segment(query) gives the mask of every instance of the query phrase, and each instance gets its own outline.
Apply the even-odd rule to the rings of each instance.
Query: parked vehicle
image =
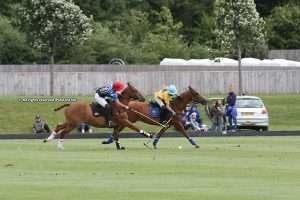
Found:
[[[237,96],[236,106],[237,108],[237,125],[238,129],[251,129],[259,131],[267,131],[269,128],[269,117],[267,109],[262,100],[262,99],[256,96]],[[205,110],[209,117],[210,117],[211,109],[212,105],[218,100],[221,101],[225,99],[222,97],[212,97],[214,98],[209,98],[209,102],[207,106],[206,105]]]
[[[252,129],[260,131],[267,131],[269,128],[269,117],[268,112],[261,98],[260,98],[256,96],[237,96],[236,106],[237,108],[237,125],[239,129]]]

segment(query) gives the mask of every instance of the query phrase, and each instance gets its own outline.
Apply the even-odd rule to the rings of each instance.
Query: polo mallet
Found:
[[[158,132],[153,135],[153,138],[155,136],[163,130],[165,129],[166,131],[170,126],[170,124],[169,124],[174,117],[173,115],[170,119],[169,117],[169,120],[163,125],[165,126],[161,128]],[[149,147],[147,148],[151,148],[147,145],[152,141],[152,139],[148,139],[148,141],[144,142],[144,146]]]
[[[138,111],[131,108],[130,111],[131,111],[141,116],[157,125],[158,125],[164,128],[167,126],[156,121],[144,114]]]

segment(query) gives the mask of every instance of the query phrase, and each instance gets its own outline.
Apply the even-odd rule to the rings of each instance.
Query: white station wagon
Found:
[[[254,96],[237,96],[236,104],[237,110],[237,122],[238,128],[254,129],[260,131],[267,131],[269,127],[269,117],[268,112],[261,98]]]

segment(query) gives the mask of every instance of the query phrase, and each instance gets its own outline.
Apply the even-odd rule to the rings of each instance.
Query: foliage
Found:
[[[28,35],[33,39],[33,43],[34,47],[47,51],[52,57],[55,56],[58,49],[62,49],[73,45],[79,42],[87,40],[92,31],[91,20],[83,14],[79,7],[74,4],[72,0],[32,0],[27,2],[25,6],[24,14],[23,23],[26,28]]]
[[[257,10],[260,14],[260,16],[265,17],[271,14],[271,12],[273,8],[282,4],[288,0],[255,0]]]
[[[284,6],[275,8],[272,13],[267,20],[268,30],[269,44],[270,48],[275,49],[299,49],[300,47],[300,5],[297,6],[288,4]]]
[[[0,16],[0,64],[18,64],[29,63],[34,62],[35,58],[34,52],[27,43],[25,35],[12,26],[10,22],[7,18],[3,17]]]
[[[167,57],[182,57],[186,58],[190,56],[188,45],[183,40],[179,32],[183,24],[174,22],[173,16],[167,7],[163,7],[160,12],[156,12],[152,13],[152,17],[156,17],[155,24],[150,24],[148,20],[149,16],[147,13],[134,10],[130,11],[127,16],[123,19],[114,23],[106,24],[97,23],[93,34],[83,47],[89,51],[84,54],[91,58],[89,61],[96,62],[108,63],[108,61],[115,57],[121,58],[127,62],[125,63],[134,64],[145,63],[154,64],[159,63],[162,58]],[[83,46],[77,46],[80,48]]]
[[[240,48],[243,50],[248,50],[243,52],[248,56],[252,53],[247,51],[251,50],[251,49],[255,51],[260,48],[264,47],[265,42],[264,27],[265,21],[260,17],[255,8],[254,0],[238,0],[234,1],[230,0],[219,0],[217,6],[217,27],[216,31],[221,48],[228,50],[228,52],[233,53],[238,49],[236,48]]]
[[[164,57],[197,58],[204,58],[224,55],[228,49],[221,48],[216,32],[216,13],[220,0],[113,0],[23,0],[6,0],[0,2],[0,16],[4,16],[9,20],[12,27],[22,35],[26,34],[28,40],[22,43],[30,49],[32,44],[36,47],[34,59],[27,55],[28,51],[21,53],[20,57],[29,57],[20,63],[29,63],[33,62],[42,63],[49,63],[49,56],[55,58],[57,63],[107,63],[112,57],[119,57],[131,64],[157,64]],[[269,44],[271,48],[299,48],[297,30],[299,17],[273,17],[278,11],[277,7],[289,4],[293,8],[300,4],[298,0],[255,0],[256,6],[260,16],[268,18],[267,22],[269,33],[264,40],[270,39]],[[243,46],[243,56],[263,57],[267,47],[264,42],[252,42],[253,33],[246,37],[250,43]],[[22,25],[21,29],[18,11],[22,5]],[[253,12],[255,6],[246,6],[246,10],[249,14]],[[7,63],[19,62],[6,56]],[[252,20],[245,19],[249,26],[253,26]],[[282,35],[285,31],[284,26],[288,26],[289,33]],[[98,29],[92,34],[91,29]],[[279,37],[279,45],[275,44]],[[254,27],[258,29],[264,27],[258,26]],[[272,16],[269,16],[273,8]],[[96,22],[91,24],[92,19]],[[292,15],[285,11],[287,15]],[[231,53],[236,53],[231,49]]]
[[[214,21],[214,4],[215,0],[175,0],[172,6],[171,10],[174,15],[175,19],[182,22],[183,26],[182,31],[181,31],[183,35],[185,40],[189,43],[197,42],[203,44],[207,44],[211,45],[210,43],[215,40],[213,34],[211,34],[215,26]]]
[[[5,17],[13,18],[15,15],[17,5],[20,3],[20,0],[4,0],[2,1],[0,1],[0,15],[7,16]],[[23,0],[21,0],[21,1],[25,1]]]

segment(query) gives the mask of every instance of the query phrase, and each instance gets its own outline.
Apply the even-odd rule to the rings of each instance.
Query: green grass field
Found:
[[[54,142],[43,144],[38,140],[0,140],[0,200],[63,200],[67,199],[78,200],[110,199],[115,200],[151,200],[155,199],[172,200],[197,200],[201,199],[210,200],[222,199],[223,200],[298,200],[300,195],[300,137],[242,137],[196,138],[201,144],[201,149],[195,149],[182,138],[163,138],[160,143],[158,151],[143,147],[141,139],[131,139],[121,140],[128,149],[124,151],[116,151],[113,145],[107,146],[99,144],[100,140],[67,140],[65,145],[66,149],[62,151],[57,150]],[[177,149],[180,144],[183,149]]]
[[[48,121],[48,122],[52,128],[58,123],[63,121],[63,111],[53,112],[53,109],[65,103],[62,102],[21,102],[17,100],[22,97],[9,96],[9,97],[0,96],[0,133],[18,133],[31,132],[32,123],[35,115],[39,114]],[[263,99],[268,109],[270,117],[270,130],[300,130],[300,95],[274,95],[270,96],[262,96]],[[148,131],[154,131],[158,130],[158,127],[149,126],[144,124],[139,124],[138,125]],[[83,97],[81,96],[73,98],[89,102],[93,101],[93,97]],[[210,122],[202,111],[202,115],[204,119],[204,123],[210,125]],[[108,129],[98,129],[97,132],[108,132]],[[199,109],[203,111],[203,105]]]

